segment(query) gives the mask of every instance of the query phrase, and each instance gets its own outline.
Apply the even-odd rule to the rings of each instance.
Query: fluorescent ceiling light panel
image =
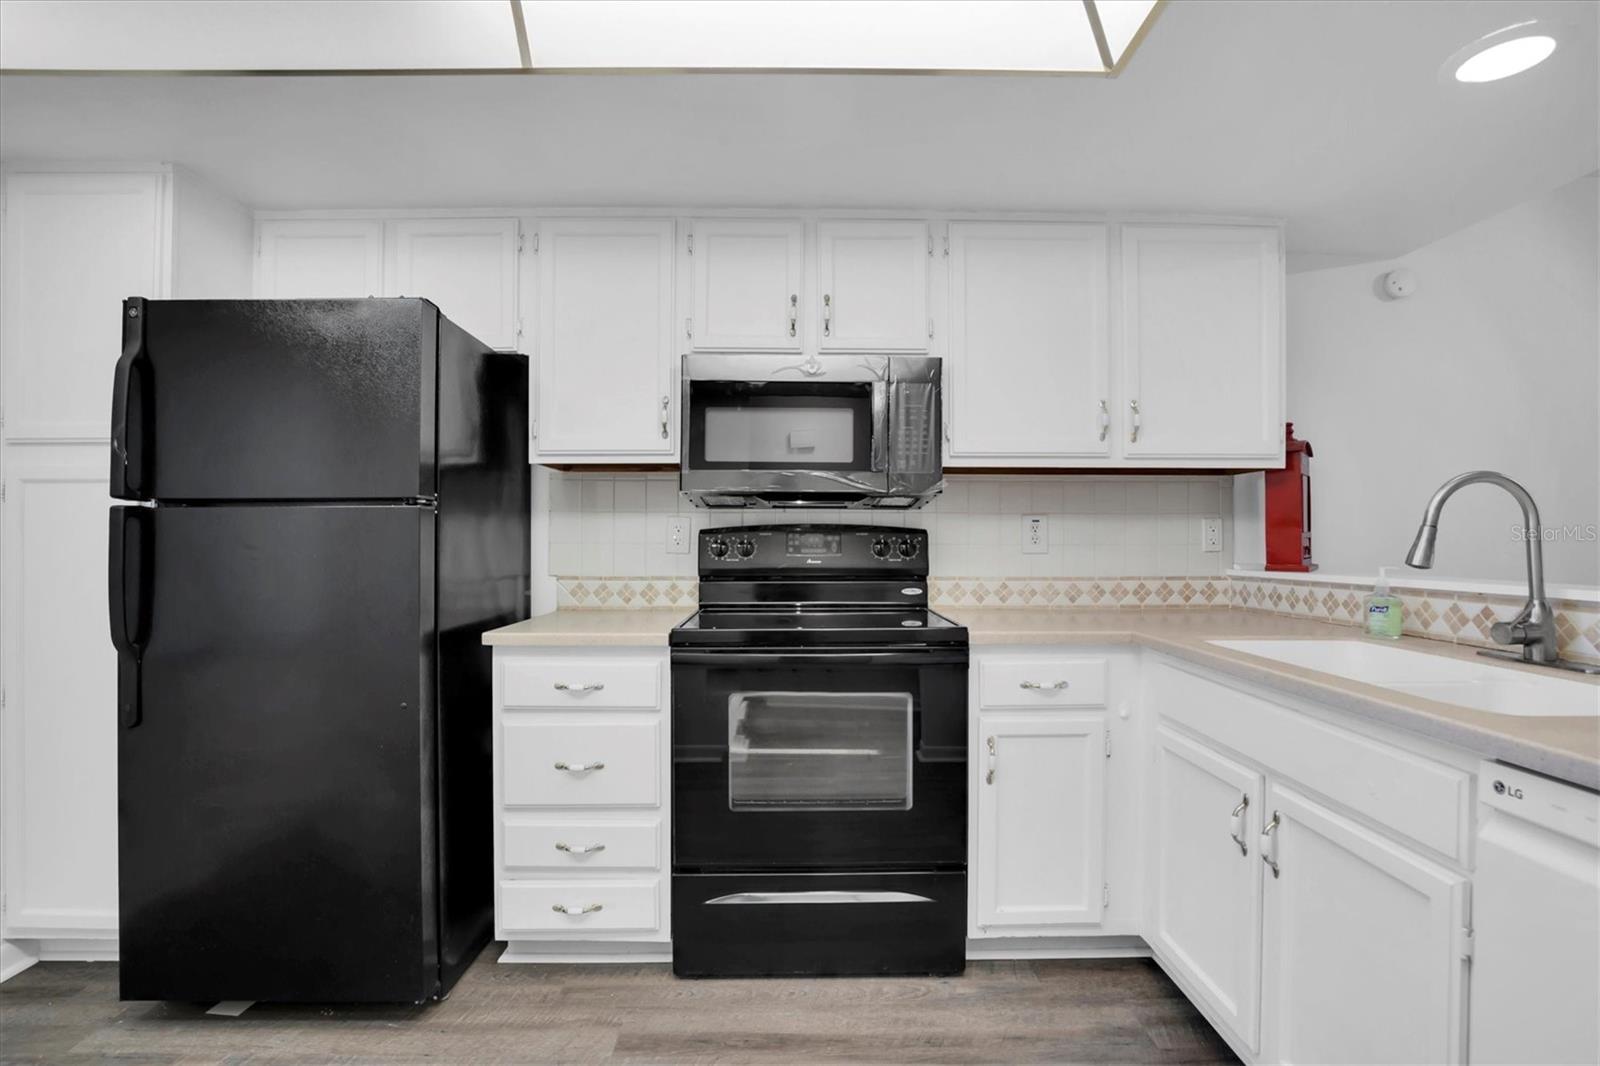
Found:
[[[1085,0],[736,0],[521,0],[534,70],[655,70],[676,71],[753,70],[1001,72],[1022,73],[1106,73]],[[1157,5],[1155,0],[1098,0],[1114,65]]]
[[[1557,43],[1553,37],[1542,35],[1532,35],[1508,39],[1492,45],[1461,62],[1453,74],[1457,81],[1468,83],[1481,83],[1495,81],[1515,75],[1541,63],[1555,51]]]
[[[0,3],[0,67],[9,70],[284,71],[514,69],[521,67],[512,10],[508,0],[117,0],[5,0]]]

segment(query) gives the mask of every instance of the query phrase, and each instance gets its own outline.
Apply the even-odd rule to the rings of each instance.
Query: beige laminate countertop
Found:
[[[1136,645],[1365,718],[1588,787],[1600,790],[1600,718],[1506,716],[1417,697],[1209,644],[1217,639],[1364,639],[1354,628],[1252,611],[1225,609],[1015,609],[951,608],[940,612],[968,628],[972,645]],[[693,612],[682,609],[637,611],[571,610],[544,615],[485,633],[483,643],[498,646],[666,646],[669,630]],[[1476,658],[1474,648],[1405,637],[1398,645],[1415,651],[1458,658]],[[1600,680],[1561,672],[1560,677],[1593,686],[1600,701]],[[1503,667],[1552,677],[1554,670],[1504,663]]]

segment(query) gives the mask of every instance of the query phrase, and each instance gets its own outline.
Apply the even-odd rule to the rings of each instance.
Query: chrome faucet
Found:
[[[1528,599],[1517,616],[1509,622],[1495,622],[1491,628],[1491,637],[1497,644],[1521,645],[1521,652],[1480,651],[1480,654],[1520,660],[1529,663],[1592,672],[1582,664],[1571,663],[1560,659],[1555,613],[1546,599],[1542,555],[1542,529],[1536,504],[1529,493],[1518,483],[1497,472],[1489,471],[1471,471],[1450,479],[1439,488],[1428,503],[1422,522],[1406,558],[1407,565],[1421,569],[1432,568],[1440,514],[1445,503],[1457,490],[1469,484],[1484,483],[1498,485],[1514,497],[1522,509],[1528,576]]]

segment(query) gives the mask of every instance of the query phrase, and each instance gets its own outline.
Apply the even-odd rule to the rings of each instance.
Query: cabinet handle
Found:
[[[663,440],[669,439],[669,428],[668,424],[669,420],[670,396],[664,394],[661,398],[661,405],[660,424],[661,436]]]
[[[553,764],[556,770],[574,773],[582,773],[601,770],[605,768],[605,764],[601,761],[585,764],[570,764],[564,761],[558,761]]]
[[[605,845],[600,843],[591,844],[586,846],[575,848],[563,842],[557,841],[554,846],[556,850],[576,855],[583,855],[605,851]]]
[[[830,294],[824,294],[823,299],[823,333],[824,337],[831,337],[831,332],[832,306]]]
[[[604,689],[604,683],[585,683],[575,685],[563,682],[556,682],[553,686],[555,690],[564,692],[583,693],[594,691],[600,691]]]
[[[1024,690],[1044,692],[1066,690],[1070,683],[1066,680],[1058,680],[1052,683],[1044,684],[1029,680],[1020,682],[1019,687]]]
[[[1262,830],[1262,860],[1270,868],[1275,879],[1279,877],[1280,873],[1277,857],[1277,839],[1274,833],[1280,823],[1280,813],[1274,810],[1271,820]]]
[[[583,915],[603,911],[603,905],[599,903],[592,903],[575,910],[563,904],[555,904],[551,907],[554,912],[566,915]]]
[[[995,736],[988,736],[986,743],[988,753],[987,758],[988,763],[987,768],[986,783],[992,785],[995,780],[997,755],[996,740]]]
[[[1105,441],[1108,435],[1110,423],[1110,419],[1107,401],[1103,399],[1099,401],[1099,412],[1098,416],[1099,430],[1098,440]]]
[[[1129,400],[1131,416],[1129,442],[1137,443],[1141,426],[1141,415],[1138,399]]]
[[[798,295],[792,294],[789,299],[788,322],[788,335],[794,338],[797,334]]]
[[[1249,805],[1249,798],[1247,794],[1242,794],[1240,802],[1231,812],[1230,825],[1230,834],[1234,842],[1239,846],[1242,856],[1248,856],[1247,844],[1243,838],[1244,830],[1244,815]]]

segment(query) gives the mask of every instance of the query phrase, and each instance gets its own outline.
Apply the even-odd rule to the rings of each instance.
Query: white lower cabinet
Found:
[[[1263,926],[1262,1053],[1266,1061],[1308,1063],[1447,1063],[1463,1059],[1466,878],[1417,855],[1352,820],[1279,784],[1268,788],[1262,856],[1276,863],[1277,873],[1267,876]]]
[[[1145,938],[1188,978],[1190,994],[1199,996],[1253,1050],[1258,1048],[1258,1010],[1261,982],[1262,863],[1258,859],[1255,832],[1263,802],[1264,782],[1261,774],[1164,725],[1156,728],[1152,812],[1149,824],[1150,913]]]
[[[495,647],[494,682],[496,938],[509,942],[506,961],[534,961],[579,955],[596,958],[593,948],[605,947],[624,957],[644,949],[659,957],[670,937],[670,753],[666,649],[550,649],[503,647]]]

